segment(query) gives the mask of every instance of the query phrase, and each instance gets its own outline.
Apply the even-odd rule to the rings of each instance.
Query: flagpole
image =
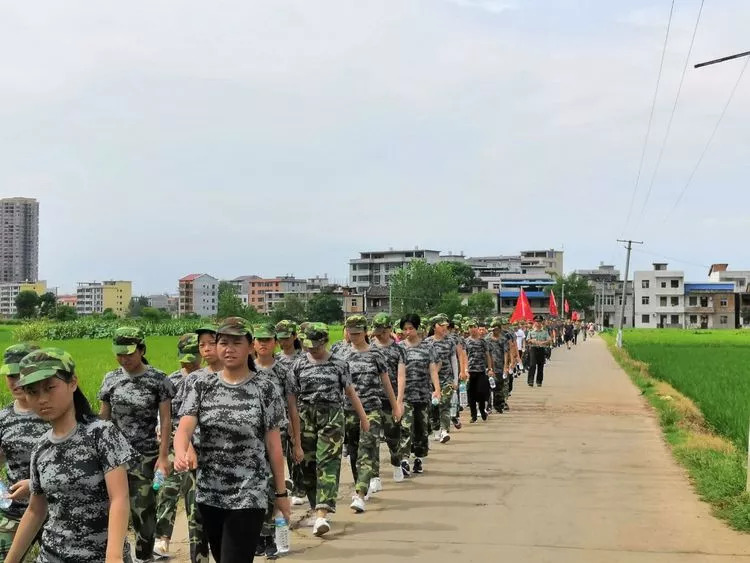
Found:
[[[562,316],[563,322],[565,319],[565,285],[566,284],[562,283],[562,294],[561,298],[562,310]]]

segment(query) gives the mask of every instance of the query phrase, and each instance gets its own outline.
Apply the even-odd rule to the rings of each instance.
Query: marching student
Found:
[[[500,413],[507,409],[508,382],[509,376],[503,369],[505,365],[506,345],[506,339],[502,332],[502,322],[500,318],[496,317],[490,322],[491,333],[484,338],[487,341],[492,359],[492,365],[496,366],[495,379],[495,387],[491,390],[494,410]]]
[[[489,387],[488,376],[494,376],[492,358],[486,341],[481,338],[479,328],[476,320],[472,319],[467,324],[470,335],[465,341],[467,355],[469,376],[468,389],[468,396],[471,415],[471,423],[477,422],[477,407],[483,420],[487,419],[486,405],[489,393]]]
[[[169,452],[170,440],[164,439],[158,442],[156,432],[158,419],[161,436],[166,438],[171,432],[171,400],[175,394],[175,388],[165,374],[149,365],[145,357],[146,345],[142,331],[136,327],[121,327],[115,330],[112,349],[121,367],[106,374],[100,388],[98,397],[101,402],[100,417],[105,420],[111,420],[140,455],[140,459],[129,466],[128,477],[132,523],[136,536],[136,559],[146,561],[152,558],[155,539],[156,511],[156,495],[152,485],[157,470],[166,478],[170,473]]]
[[[265,515],[269,492],[269,474],[273,475],[275,507],[289,521],[290,507],[285,483],[280,428],[286,423],[282,397],[268,377],[257,377],[252,354],[253,336],[246,319],[231,317],[224,320],[217,330],[217,353],[224,367],[217,373],[205,373],[196,378],[181,407],[179,424],[175,437],[175,469],[179,471],[197,468],[196,501],[213,558],[218,563],[243,563],[254,560],[256,547]],[[200,444],[196,458],[189,447],[193,433],[199,424],[200,428]]]
[[[358,416],[362,432],[369,432],[369,421],[355,390],[346,362],[330,354],[326,347],[329,336],[327,324],[314,322],[306,327],[302,344],[306,353],[295,360],[291,368],[288,404],[293,437],[295,462],[300,464],[303,479],[300,485],[316,514],[313,530],[314,535],[321,536],[330,531],[331,525],[327,515],[336,511],[344,432],[343,396],[347,397]]]
[[[432,427],[435,434],[433,438],[441,443],[446,443],[450,440],[451,410],[451,402],[458,385],[458,371],[456,342],[448,332],[450,322],[447,316],[443,314],[438,314],[430,319],[430,336],[424,340],[433,346],[439,366],[438,378],[440,395],[439,404],[431,407],[432,419]]]
[[[38,532],[42,529],[40,553],[36,561],[85,563],[118,562],[130,563],[131,557],[127,537],[129,508],[127,464],[136,458],[137,454],[122,434],[111,422],[97,419],[78,385],[74,362],[69,353],[56,348],[46,348],[32,352],[21,360],[19,386],[23,388],[29,405],[38,416],[49,423],[49,429],[37,443],[31,455],[30,468],[30,501],[19,525],[11,548],[5,559],[5,563],[20,563]]]
[[[544,372],[544,368],[546,357],[546,348],[551,345],[551,339],[548,332],[542,327],[542,316],[535,317],[532,329],[527,336],[527,344],[529,347],[529,355],[530,359],[527,380],[528,386],[533,387],[535,378],[537,387],[541,387],[543,382]]]

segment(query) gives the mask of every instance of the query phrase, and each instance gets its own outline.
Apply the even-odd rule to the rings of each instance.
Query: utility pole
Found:
[[[618,330],[616,340],[616,344],[618,348],[622,348],[623,329],[626,299],[626,293],[629,269],[630,258],[632,249],[632,244],[643,244],[642,241],[625,240],[617,239],[617,242],[627,243],[627,249],[626,262],[622,295],[622,301],[620,313],[618,321]]]
[[[708,61],[694,65],[694,68],[700,68],[711,65],[724,62],[746,56],[750,56],[750,50],[745,52],[727,56],[721,58]]]
[[[561,306],[562,310],[562,318],[564,322],[565,320],[565,285],[563,282],[562,284]]]

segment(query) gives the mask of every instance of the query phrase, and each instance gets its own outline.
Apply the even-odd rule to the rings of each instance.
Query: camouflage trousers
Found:
[[[345,436],[344,443],[346,444],[355,483],[355,492],[367,495],[370,481],[376,474],[375,468],[380,465],[379,445],[382,426],[383,414],[381,410],[374,410],[366,413],[370,426],[369,432],[361,431],[359,418],[355,412],[345,412]]]
[[[503,409],[507,403],[507,399],[509,391],[509,382],[512,378],[512,374],[504,379],[503,378],[502,374],[496,374],[496,384],[495,388],[491,390],[492,400],[492,405],[495,410]]]
[[[401,433],[399,443],[399,456],[402,460],[407,459],[412,453],[417,457],[427,457],[429,450],[429,407],[427,403],[405,403],[404,413],[401,423]]]
[[[301,487],[313,508],[335,512],[338,493],[344,433],[344,412],[340,406],[330,405],[313,405],[302,403],[299,406],[301,445],[304,455],[303,460],[300,464],[301,474]]]
[[[441,391],[441,399],[437,406],[430,405],[431,419],[431,427],[432,431],[444,430],[449,432],[451,423],[451,403],[454,392],[452,383],[442,385]]]
[[[136,545],[135,553],[137,559],[146,560],[152,557],[155,538],[156,512],[156,494],[152,487],[155,470],[155,465],[158,454],[145,454],[137,461],[132,463],[128,471],[128,481],[130,501],[130,518],[132,527],[135,533]]]
[[[177,506],[180,496],[184,502],[187,520],[191,563],[208,563],[209,549],[208,543],[204,534],[200,514],[195,504],[196,476],[194,470],[182,473],[172,472],[167,478],[157,494],[157,515],[155,537],[160,538],[171,538],[177,511]],[[169,460],[172,461],[173,454]]]
[[[13,516],[2,511],[0,511],[0,563],[3,563],[10,549],[17,530],[20,523],[20,519]],[[32,544],[32,546],[39,541],[43,530],[40,529],[38,536]],[[29,551],[32,550],[30,546]]]
[[[388,447],[390,454],[390,462],[392,466],[396,467],[400,465],[401,458],[400,457],[399,443],[401,434],[401,426],[400,422],[396,422],[393,417],[391,406],[389,401],[384,401],[382,410],[383,414],[382,426],[384,439]],[[379,463],[376,467],[375,477],[379,477]]]

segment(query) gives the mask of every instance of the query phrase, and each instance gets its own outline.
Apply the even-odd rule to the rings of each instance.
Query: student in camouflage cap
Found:
[[[175,470],[182,471],[197,467],[196,501],[213,558],[218,562],[253,561],[269,498],[268,475],[273,474],[275,507],[288,521],[290,512],[284,476],[284,464],[279,430],[286,424],[283,400],[270,378],[259,376],[252,356],[253,336],[248,321],[239,317],[229,317],[217,328],[217,352],[224,368],[216,374],[209,373],[199,376],[189,390],[180,410],[180,421],[175,438]],[[191,455],[190,445],[192,436],[199,423],[202,430],[197,460]]]
[[[195,505],[195,472],[186,472],[171,472],[157,493],[157,510],[155,554],[161,557],[170,557],[169,545],[173,530],[179,497],[183,497],[188,524],[188,531],[192,563],[208,563],[208,545],[203,533],[201,521]],[[184,389],[188,376],[200,368],[201,360],[197,333],[188,333],[181,336],[177,345],[179,369],[168,376],[175,389],[175,395],[172,401],[172,428],[171,442],[179,422],[179,412],[184,396]],[[171,459],[175,453],[171,450]]]
[[[403,417],[406,379],[405,357],[403,348],[398,345],[392,334],[392,321],[388,313],[377,313],[372,321],[373,337],[370,343],[370,348],[378,351],[383,355],[392,387],[396,392],[399,412]],[[390,453],[390,462],[394,472],[394,480],[402,481],[404,477],[401,471],[401,460],[399,446],[401,428],[400,419],[396,419],[389,400],[384,394],[381,398],[381,408],[383,412],[383,435]],[[379,470],[379,463],[375,467],[375,474],[370,488],[373,493],[379,492],[382,488]]]
[[[494,317],[490,323],[491,332],[484,338],[487,342],[493,362],[493,366],[496,366],[495,377],[495,387],[491,389],[491,395],[493,408],[499,413],[504,412],[507,408],[508,386],[509,375],[504,371],[506,350],[506,340],[505,336],[502,332],[502,320],[498,317]]]
[[[387,397],[392,415],[396,420],[400,420],[400,409],[388,373],[388,369],[383,356],[378,349],[372,349],[366,340],[367,320],[363,315],[353,315],[346,319],[345,325],[352,342],[342,357],[347,362],[354,386],[369,421],[369,430],[365,432],[360,430],[360,422],[354,407],[349,401],[345,401],[345,443],[347,447],[355,483],[355,491],[350,508],[359,514],[366,510],[365,500],[369,498],[370,490],[374,494],[376,486],[373,481],[376,475],[375,467],[380,465],[379,442],[380,434],[383,424],[382,397]]]
[[[0,411],[0,448],[4,453],[6,465],[6,473],[9,485],[10,498],[13,502],[10,507],[0,510],[0,562],[4,561],[12,542],[19,523],[28,504],[29,484],[29,468],[31,453],[39,438],[47,432],[50,426],[32,411],[22,387],[18,384],[20,373],[20,362],[24,357],[39,347],[34,343],[22,343],[8,347],[3,354],[3,364],[0,368],[0,374],[4,375],[7,386],[14,400],[11,404]]]
[[[446,314],[438,314],[430,319],[430,335],[425,341],[433,346],[439,364],[438,373],[440,397],[438,405],[430,406],[432,427],[435,434],[434,439],[444,444],[450,440],[451,410],[451,402],[458,385],[458,365],[456,341],[447,333],[450,322]]]
[[[105,420],[111,420],[140,455],[140,459],[129,467],[128,474],[132,523],[136,536],[136,559],[147,560],[152,557],[155,540],[156,512],[156,495],[152,486],[156,470],[166,477],[170,474],[171,466],[169,459],[170,440],[166,439],[159,441],[155,430],[159,421],[160,436],[169,437],[172,431],[171,412],[171,401],[175,394],[175,388],[165,373],[150,366],[145,358],[146,346],[142,331],[136,327],[121,327],[115,330],[112,348],[120,367],[106,374],[101,385],[98,396],[101,403],[100,417]]]
[[[467,389],[472,423],[477,422],[478,411],[483,420],[487,419],[486,405],[489,393],[489,385],[488,376],[494,376],[492,359],[487,342],[481,338],[478,323],[474,318],[466,323],[471,335],[465,340],[468,362],[469,380]]]
[[[92,412],[88,402],[78,386],[74,361],[68,353],[54,347],[31,352],[21,360],[19,385],[23,388],[29,404],[36,414],[49,423],[50,429],[38,441],[31,455],[30,468],[30,500],[5,563],[19,563],[42,527],[41,549],[37,561],[54,562],[99,563],[106,560],[130,562],[130,548],[126,541],[129,509],[127,465],[136,454],[122,434],[111,422],[98,419]]]
[[[328,327],[323,323],[312,323],[306,328],[302,344],[306,352],[293,363],[290,374],[290,392],[293,399],[288,403],[293,436],[295,461],[301,465],[303,480],[302,485],[312,508],[316,510],[316,517],[313,529],[314,536],[322,536],[330,530],[330,523],[327,518],[329,512],[335,512],[339,486],[339,478],[344,436],[344,422],[343,399],[345,394],[359,418],[362,431],[369,432],[369,421],[353,385],[347,363],[329,353],[326,347],[328,340]]]

